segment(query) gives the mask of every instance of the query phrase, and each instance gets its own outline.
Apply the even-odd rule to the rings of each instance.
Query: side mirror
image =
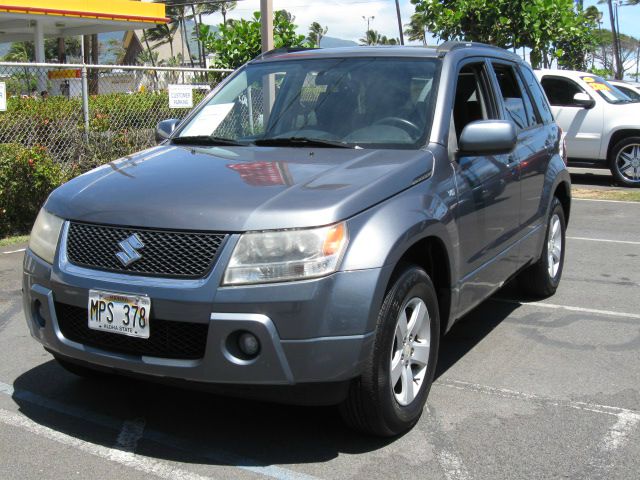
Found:
[[[595,100],[585,93],[580,92],[575,94],[573,98],[573,105],[581,107],[587,109],[592,109],[595,105]]]
[[[515,148],[517,141],[517,132],[513,122],[504,120],[483,120],[472,122],[465,126],[462,132],[458,143],[460,155],[492,155],[509,153]]]
[[[179,119],[168,119],[162,121],[158,123],[155,132],[155,137],[156,143],[160,143],[169,138],[175,129],[175,128],[180,121]]]

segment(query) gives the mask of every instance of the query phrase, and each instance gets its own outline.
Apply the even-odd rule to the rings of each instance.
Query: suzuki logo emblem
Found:
[[[119,242],[119,246],[121,247],[122,251],[117,252],[116,256],[125,267],[129,266],[132,263],[142,258],[142,255],[136,250],[144,248],[144,245],[138,235],[134,233],[129,237]]]

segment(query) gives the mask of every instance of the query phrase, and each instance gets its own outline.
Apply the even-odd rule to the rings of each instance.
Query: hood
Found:
[[[87,222],[140,227],[235,232],[254,230],[307,227],[325,225],[347,218],[407,188],[418,179],[430,173],[433,166],[433,156],[429,151],[262,147],[190,147],[166,145],[156,147],[102,166],[76,178],[54,191],[46,203],[47,210],[63,218]]]

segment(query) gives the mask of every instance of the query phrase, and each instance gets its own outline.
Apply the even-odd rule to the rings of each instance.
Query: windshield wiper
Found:
[[[255,139],[253,143],[258,146],[281,146],[304,147],[344,148],[354,149],[356,146],[342,142],[336,141],[304,137],[274,137],[270,138]]]
[[[213,146],[217,145],[234,146],[247,146],[248,143],[226,138],[213,136],[201,135],[196,136],[192,136],[176,137],[171,139],[172,144],[187,145],[196,145]]]

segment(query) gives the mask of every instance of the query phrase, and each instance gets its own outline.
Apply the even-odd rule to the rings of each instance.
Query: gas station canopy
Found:
[[[0,43],[20,41],[34,41],[35,45],[43,45],[43,37],[66,37],[99,33],[149,28],[170,21],[165,16],[165,4],[125,0],[0,0]]]

